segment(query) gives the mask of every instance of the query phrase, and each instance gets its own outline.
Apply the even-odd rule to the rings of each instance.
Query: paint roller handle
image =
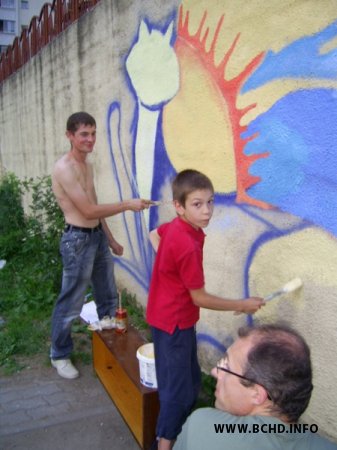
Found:
[[[264,298],[265,301],[269,301],[280,295],[285,292],[283,290],[279,290],[279,291],[274,292],[268,295]]]
[[[280,295],[293,292],[294,291],[300,288],[303,284],[301,279],[299,278],[294,278],[294,279],[285,284],[282,288],[277,291],[274,292],[265,297],[265,301],[269,301]]]
[[[156,206],[169,205],[173,205],[173,201],[171,200],[165,200],[161,201],[157,200],[153,200],[150,206]]]

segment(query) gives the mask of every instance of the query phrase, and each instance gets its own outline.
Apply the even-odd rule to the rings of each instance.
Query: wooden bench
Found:
[[[159,402],[157,390],[148,388],[140,383],[139,364],[136,354],[137,350],[145,341],[136,329],[129,325],[127,332],[123,334],[118,334],[113,330],[93,331],[93,360],[94,368],[99,378],[142,449],[148,450],[155,439],[155,430],[157,418],[159,410]]]

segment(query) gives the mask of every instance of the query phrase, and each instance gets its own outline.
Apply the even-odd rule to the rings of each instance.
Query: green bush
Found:
[[[24,236],[25,224],[24,210],[22,204],[23,187],[19,180],[16,178],[14,174],[9,173],[2,178],[0,185],[0,259],[9,259],[17,254],[20,248],[21,242]]]
[[[50,320],[53,304],[59,290],[61,281],[61,260],[59,254],[59,240],[64,224],[63,215],[56,202],[51,187],[51,177],[45,177],[20,181],[13,173],[7,173],[0,181],[0,259],[6,260],[6,265],[0,271],[0,312],[2,320],[2,325],[0,329],[0,364],[13,368],[13,356],[18,355],[29,355],[45,351],[49,336]],[[23,212],[23,195],[31,199],[27,215]]]

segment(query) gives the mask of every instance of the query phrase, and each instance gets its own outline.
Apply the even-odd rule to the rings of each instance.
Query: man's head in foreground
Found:
[[[313,388],[312,383],[312,373],[309,347],[301,336],[287,325],[268,324],[252,327],[240,328],[238,338],[228,349],[224,356],[212,371],[217,380],[215,395],[216,399],[215,407],[237,416],[254,415],[266,415],[276,417],[287,423],[292,423],[296,422],[308,406]]]

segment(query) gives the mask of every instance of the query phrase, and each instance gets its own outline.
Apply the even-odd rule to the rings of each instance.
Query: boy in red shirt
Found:
[[[205,235],[202,229],[208,225],[213,213],[214,189],[208,177],[197,171],[188,169],[179,173],[173,181],[173,201],[178,217],[150,232],[150,240],[157,253],[152,275],[147,308],[147,321],[151,326],[154,344],[160,408],[156,431],[159,450],[170,450],[186,419],[194,406],[200,388],[201,374],[197,358],[197,351],[195,325],[199,318],[199,307],[222,311],[235,311],[247,313],[254,313],[264,304],[263,299],[255,297],[239,300],[224,299],[206,292],[204,287],[203,256],[203,247]]]

